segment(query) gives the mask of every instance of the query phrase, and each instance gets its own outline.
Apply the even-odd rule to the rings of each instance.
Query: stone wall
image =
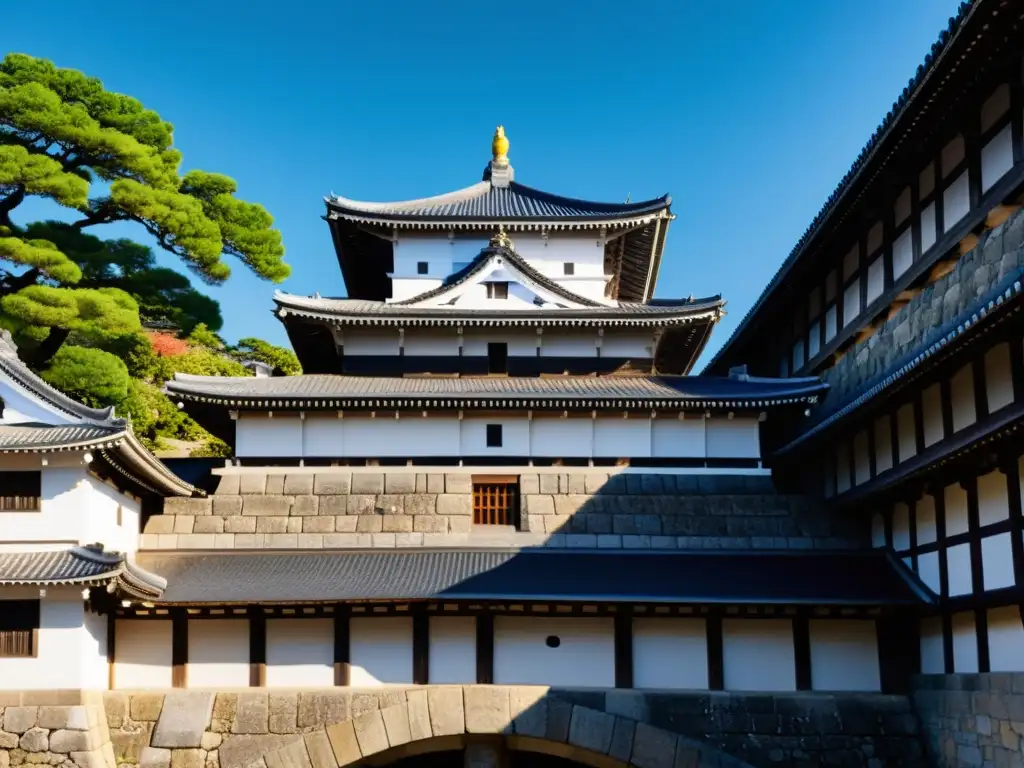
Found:
[[[833,367],[824,372],[823,377],[831,386],[825,404],[829,411],[841,406],[866,383],[893,370],[900,359],[912,351],[923,349],[938,339],[946,324],[966,313],[982,298],[1003,281],[1011,280],[1024,270],[1024,214],[1023,210],[1017,212],[1000,225],[983,233],[976,247],[959,259],[950,273],[929,285],[869,338],[854,347]]]
[[[100,694],[83,694],[77,691],[48,691],[6,692],[0,691],[0,768],[29,764],[59,766],[79,765],[83,768],[114,768],[116,764]]]
[[[150,768],[336,768],[391,749],[394,759],[423,750],[431,739],[445,738],[446,749],[468,734],[500,734],[514,750],[556,745],[555,753],[579,760],[586,758],[645,768],[828,765],[844,767],[923,766],[915,718],[907,698],[881,695],[836,696],[824,694],[756,695],[552,690],[540,687],[467,686],[429,686],[367,690],[198,692],[138,693],[108,692],[103,697],[117,764]]]
[[[930,757],[937,768],[950,768],[964,766],[1008,768],[1024,765],[1024,673],[992,673],[991,674],[923,675],[916,679],[913,698]]]
[[[490,545],[600,548],[845,548],[867,546],[868,531],[854,521],[832,518],[808,497],[775,495],[768,476],[617,474],[592,470],[569,472],[528,472],[520,475],[520,529],[472,525],[472,475],[466,472],[431,474],[404,471],[372,472],[328,469],[279,474],[252,472],[222,474],[217,490],[209,499],[166,499],[162,514],[147,519],[141,541],[142,549],[343,548]]]

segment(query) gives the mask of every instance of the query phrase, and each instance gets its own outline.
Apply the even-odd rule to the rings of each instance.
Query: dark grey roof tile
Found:
[[[0,425],[0,452],[25,452],[47,450],[72,450],[98,446],[110,446],[126,436],[126,427],[107,427],[88,424],[60,425],[50,425],[33,423],[10,425]]]

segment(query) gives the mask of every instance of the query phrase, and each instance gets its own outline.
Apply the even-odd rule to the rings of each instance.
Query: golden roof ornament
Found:
[[[499,125],[496,129],[492,142],[492,147],[493,163],[498,166],[503,167],[508,165],[508,158],[509,142],[505,135],[503,126]]]
[[[495,235],[492,236],[489,241],[489,245],[494,248],[502,248],[512,250],[513,248],[513,243],[502,226]]]

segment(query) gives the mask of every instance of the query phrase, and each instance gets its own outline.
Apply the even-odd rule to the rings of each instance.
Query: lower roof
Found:
[[[146,571],[131,563],[121,553],[104,551],[96,545],[58,550],[10,552],[0,552],[0,586],[63,586],[72,585],[93,586],[113,583],[117,591],[140,598],[151,599],[158,596],[167,584],[162,578]]]
[[[896,558],[884,551],[708,552],[629,552],[518,550],[414,550],[368,551],[140,553],[139,564],[165,577],[168,585],[159,602],[167,604],[234,604],[445,599],[449,600],[595,601],[604,602],[860,605],[912,605],[930,603],[934,597]]]

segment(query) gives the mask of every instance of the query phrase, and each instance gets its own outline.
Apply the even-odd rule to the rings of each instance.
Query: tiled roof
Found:
[[[865,552],[796,551],[792,552],[644,552],[456,550],[354,551],[141,554],[141,565],[164,576],[169,584],[161,600],[166,603],[232,603],[430,599],[461,600],[511,599],[516,600],[578,600],[678,603],[815,604],[843,605],[924,604],[933,598],[896,560],[881,550]]]
[[[120,553],[103,551],[97,547],[88,546],[64,550],[26,552],[0,552],[0,585],[28,585],[49,586],[114,582],[121,591],[132,596],[149,599],[160,595],[166,586],[165,580],[130,563]]]
[[[416,221],[420,220],[474,222],[530,220],[543,221],[573,221],[630,219],[660,212],[668,208],[672,202],[668,195],[637,203],[603,203],[569,198],[548,193],[514,182],[505,187],[493,186],[488,179],[465,188],[436,196],[398,202],[364,202],[337,196],[326,199],[329,212],[346,218],[380,221]]]
[[[0,425],[0,452],[24,452],[62,450],[74,450],[92,447],[111,446],[126,436],[126,427],[107,427],[88,424],[64,425],[57,426],[33,423],[11,425]]]
[[[925,59],[861,151],[857,158],[812,221],[781,266],[726,342],[705,368],[709,370],[718,364],[732,344],[747,328],[764,303],[780,284],[830,217],[839,210],[848,192],[874,160],[884,152],[887,141],[896,134],[903,118],[909,114],[911,106],[940,63],[945,61],[950,45],[982,6],[993,6],[993,15],[998,9],[998,0],[970,0],[961,3],[955,16],[950,18],[947,28],[941,32]],[[983,51],[986,46],[975,46]]]
[[[690,407],[751,407],[815,401],[826,388],[819,378],[771,379],[733,377],[647,376],[479,377],[382,377],[315,374],[264,378],[214,377],[179,374],[165,385],[171,397],[228,405],[255,405],[272,402],[279,407],[348,407],[360,403],[384,409],[417,403],[490,407],[516,406],[557,407],[646,407],[650,405]]]

